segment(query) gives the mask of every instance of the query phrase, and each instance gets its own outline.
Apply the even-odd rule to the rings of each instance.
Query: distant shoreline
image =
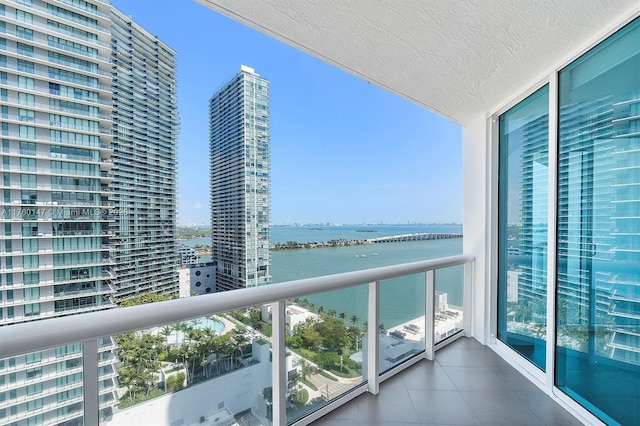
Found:
[[[344,239],[331,240],[327,242],[310,242],[302,243],[295,241],[289,241],[285,243],[277,243],[269,247],[271,251],[324,248],[349,246],[370,245],[384,243],[430,240],[443,239],[462,238],[462,233],[416,233],[414,234],[407,234],[367,239],[350,240]]]

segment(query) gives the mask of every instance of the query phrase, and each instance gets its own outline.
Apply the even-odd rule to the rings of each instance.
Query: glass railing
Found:
[[[47,364],[39,374],[53,374],[45,387],[50,398],[70,398],[69,413],[45,409],[51,401],[43,395],[42,410],[28,401],[2,401],[10,414],[9,422],[43,414],[54,423],[82,415],[84,424],[122,425],[129,424],[308,424],[364,392],[378,394],[380,383],[418,360],[434,358],[437,322],[429,320],[445,313],[437,277],[452,269],[461,292],[471,289],[471,256],[458,255],[450,257],[287,282],[240,290],[124,308],[113,309],[39,321],[37,329],[29,323],[0,327],[0,341],[12,343],[0,345],[0,376],[14,371],[2,371],[9,365],[22,365],[46,352],[61,353],[82,346],[82,373],[79,379],[75,370],[64,371],[66,364]],[[107,300],[103,306],[58,306],[70,313],[110,307]],[[71,381],[77,388],[80,379],[83,389],[72,399],[69,390]],[[26,370],[15,378],[27,381]],[[111,346],[98,345],[98,340],[111,342]],[[461,321],[455,332],[463,331]]]
[[[425,310],[426,304],[425,291],[426,277],[425,272],[382,281],[380,285],[380,317],[378,325],[379,353],[378,366],[381,374],[393,368],[411,358],[425,352],[426,321]]]

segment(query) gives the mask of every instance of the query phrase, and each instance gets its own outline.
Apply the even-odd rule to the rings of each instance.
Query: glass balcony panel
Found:
[[[379,331],[379,375],[402,363],[425,350],[425,273],[420,273],[380,282],[380,290],[379,313],[380,318]]]
[[[312,295],[305,298],[290,300],[286,308],[286,326],[288,335],[286,339],[287,355],[287,422],[291,423],[318,409],[328,402],[365,383],[363,364],[366,360],[366,351],[363,351],[363,343],[366,339],[367,298],[368,292],[367,284],[354,287]]]
[[[436,271],[435,280],[435,289],[436,291],[434,303],[435,331],[434,342],[436,344],[462,331],[463,331],[463,318],[464,314],[463,309],[464,285],[464,265],[440,269]]]
[[[260,308],[250,308],[181,322],[114,336],[116,359],[112,366],[117,390],[117,399],[111,399],[102,387],[105,380],[109,379],[110,357],[99,357],[100,421],[102,425],[159,424],[228,424],[234,424],[236,416],[243,416],[252,424],[268,424],[270,394],[272,386],[272,368],[269,338],[270,325],[260,319]]]

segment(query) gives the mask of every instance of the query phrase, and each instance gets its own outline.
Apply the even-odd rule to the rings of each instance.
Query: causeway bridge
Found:
[[[416,233],[414,234],[410,234],[398,235],[374,238],[366,240],[367,241],[374,244],[378,243],[399,242],[409,241],[430,240],[441,239],[462,238],[464,234],[460,233]]]

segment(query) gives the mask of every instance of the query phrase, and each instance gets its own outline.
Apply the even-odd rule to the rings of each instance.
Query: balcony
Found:
[[[0,348],[0,358],[83,342],[84,423],[123,424],[140,422],[142,416],[161,415],[151,421],[168,424],[182,417],[186,424],[210,421],[222,415],[217,407],[225,406],[226,417],[251,416],[263,424],[298,424],[353,423],[494,424],[498,422],[514,424],[521,419],[534,424],[580,424],[576,420],[492,351],[475,340],[463,336],[469,326],[468,303],[472,286],[473,257],[456,256],[315,278],[209,295],[41,321],[37,330],[24,323],[0,329],[0,340],[13,342]],[[156,398],[123,409],[99,401],[99,378],[115,377],[109,355],[98,362],[98,338],[106,335],[127,336],[116,350],[121,362],[129,356],[126,341],[134,336],[159,342],[164,339],[168,348],[189,347],[181,362],[162,363],[165,391]],[[355,340],[341,343],[355,348],[350,360],[340,359],[340,366],[329,367],[310,361],[311,355],[284,337],[288,329],[294,337],[305,319],[314,315],[302,308],[294,309],[292,303],[316,292],[337,297],[345,291],[352,291],[353,303],[365,305],[367,322],[364,328],[342,325],[349,333],[356,329]],[[388,299],[380,296],[385,291],[408,291],[412,287],[422,294],[410,321],[382,331],[380,313]],[[450,268],[464,268],[464,279],[458,282],[462,306],[447,305],[436,285],[436,275]],[[226,328],[234,330],[231,360],[219,349],[203,349],[206,356],[200,359],[193,348],[212,347],[203,340],[207,329],[216,336]],[[244,324],[241,309],[265,304],[269,308],[272,333],[258,330]],[[182,374],[191,391],[176,391],[165,397],[170,375]],[[335,313],[324,316],[315,315],[317,323],[340,324]],[[190,420],[188,404],[208,400]],[[339,358],[334,349],[322,347],[321,352]],[[296,399],[298,394],[308,395],[302,403]],[[302,313],[296,328],[290,323]],[[343,368],[354,373],[340,377]],[[194,316],[206,316],[210,319],[191,320]],[[124,396],[120,401],[121,407],[128,405]],[[272,403],[264,392],[270,388]],[[511,408],[495,410],[502,404]],[[452,333],[442,333],[442,326]]]
[[[561,425],[566,426],[582,424],[486,346],[479,344],[475,339],[463,337],[438,351],[434,362],[422,361],[382,383],[379,395],[364,394],[317,420],[313,425],[333,424],[348,425],[377,424],[403,424],[493,425],[502,424]]]

